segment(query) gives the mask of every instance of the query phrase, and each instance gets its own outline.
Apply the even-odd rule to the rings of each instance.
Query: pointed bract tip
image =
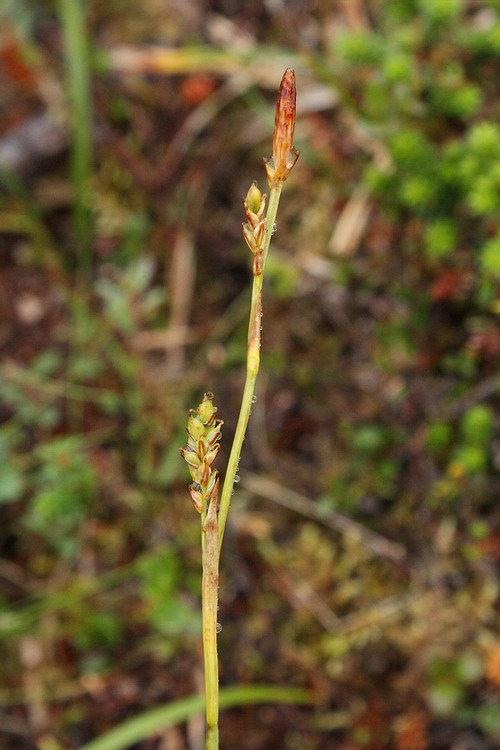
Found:
[[[287,68],[282,78],[277,101],[275,123],[273,138],[273,155],[271,160],[266,160],[266,169],[270,186],[276,186],[286,180],[298,157],[298,153],[294,148],[293,143],[296,115],[296,91],[295,74],[293,68]]]

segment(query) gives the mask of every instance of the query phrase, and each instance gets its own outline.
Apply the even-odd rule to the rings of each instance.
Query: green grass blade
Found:
[[[205,696],[191,696],[148,711],[132,719],[126,721],[114,729],[81,747],[80,750],[122,750],[156,732],[164,730],[191,717],[204,711],[205,703]],[[227,708],[251,704],[268,703],[288,703],[309,704],[314,702],[314,698],[311,693],[300,689],[267,685],[243,685],[224,688],[220,690],[220,708]]]
[[[59,0],[59,10],[63,34],[67,86],[71,115],[72,144],[71,165],[71,174],[74,192],[74,214],[75,232],[79,255],[78,262],[80,274],[85,277],[90,267],[90,241],[91,229],[90,198],[90,185],[92,165],[92,108],[90,88],[90,58],[88,46],[85,12],[87,6],[80,0]]]

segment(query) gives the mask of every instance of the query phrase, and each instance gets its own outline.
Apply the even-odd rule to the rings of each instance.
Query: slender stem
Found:
[[[218,572],[219,559],[217,521],[217,498],[215,493],[211,499],[204,521],[202,519],[202,544],[203,566],[202,589],[202,621],[205,674],[206,718],[206,750],[219,750],[218,735],[219,692],[218,675],[217,630]]]
[[[254,275],[252,290],[252,297],[249,323],[246,378],[236,430],[232,445],[221,495],[218,522],[219,552],[221,547],[235,478],[250,414],[251,408],[260,361],[260,334],[262,310],[262,290],[265,265],[275,222],[283,183],[271,187],[268,209],[266,217],[266,237],[263,252],[262,272],[258,275]]]
[[[73,203],[73,219],[74,241],[76,255],[74,281],[71,303],[72,311],[75,321],[71,328],[69,344],[69,359],[74,358],[78,348],[78,332],[84,330],[89,321],[88,298],[90,286],[91,264],[91,236],[92,232],[90,202],[90,188],[92,169],[92,104],[90,79],[88,38],[86,26],[87,3],[82,0],[59,0],[59,11],[62,27],[67,89],[69,104],[70,124],[72,140],[70,170],[74,194]],[[70,402],[68,416],[73,428],[78,428],[82,418],[82,409],[76,402]]]
[[[80,0],[60,0],[59,5],[63,31],[67,86],[70,104],[72,138],[71,171],[74,193],[74,225],[78,254],[78,271],[81,283],[87,281],[90,268],[90,246],[91,224],[90,201],[90,184],[92,164],[92,109],[90,88],[89,57],[88,43],[86,33],[85,4]]]

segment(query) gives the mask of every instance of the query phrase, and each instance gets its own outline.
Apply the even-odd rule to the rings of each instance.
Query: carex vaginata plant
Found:
[[[213,395],[207,392],[196,410],[191,410],[188,423],[188,444],[181,452],[188,465],[193,481],[189,488],[192,501],[201,518],[202,574],[202,618],[206,703],[206,750],[217,750],[219,746],[218,731],[218,699],[217,610],[219,558],[232,492],[255,391],[255,385],[260,363],[262,315],[262,291],[266,262],[283,185],[300,154],[293,146],[296,111],[296,91],[294,70],[288,68],[283,75],[277,100],[272,157],[264,160],[269,188],[269,200],[266,212],[267,195],[262,193],[255,182],[251,185],[243,202],[246,218],[243,228],[243,236],[253,255],[253,280],[248,332],[246,376],[239,416],[227,466],[219,506],[218,502],[219,480],[217,470],[211,468],[218,453],[222,422],[217,416],[217,409],[213,404]]]

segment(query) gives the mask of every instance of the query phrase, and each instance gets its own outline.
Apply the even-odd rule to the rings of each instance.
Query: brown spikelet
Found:
[[[493,685],[500,688],[500,642],[496,642],[489,647],[485,655],[485,675],[487,680]]]
[[[298,159],[299,153],[293,146],[296,114],[296,93],[295,72],[289,67],[283,75],[278,96],[277,102],[273,140],[273,155],[271,159],[264,159],[265,163],[269,185],[272,187],[284,182]]]
[[[244,238],[249,248],[254,254],[253,272],[257,277],[262,272],[263,254],[263,248],[266,236],[266,218],[265,214],[266,194],[262,194],[254,181],[247,193],[243,203],[247,220],[247,222],[242,224]]]

